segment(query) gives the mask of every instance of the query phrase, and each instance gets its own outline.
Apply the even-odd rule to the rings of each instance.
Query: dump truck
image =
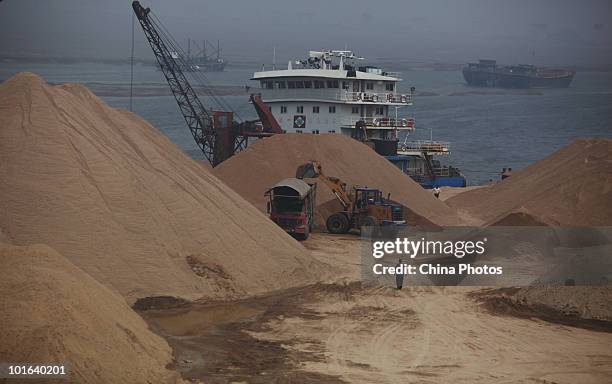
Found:
[[[328,176],[323,173],[321,164],[315,160],[298,166],[296,173],[296,179],[316,178],[329,187],[343,207],[342,211],[330,215],[325,222],[328,232],[335,234],[346,233],[353,228],[394,226],[398,228],[405,225],[402,206],[391,202],[389,194],[385,200],[382,191],[373,188],[354,186],[349,192],[345,183],[335,177]]]
[[[265,196],[269,198],[267,205],[267,211],[271,220],[299,240],[306,240],[314,226],[314,215],[316,192],[316,183],[309,183],[297,178],[288,178],[281,181],[265,192]]]

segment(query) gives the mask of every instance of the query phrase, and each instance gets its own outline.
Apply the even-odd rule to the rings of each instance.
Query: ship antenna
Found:
[[[276,48],[277,47],[273,46],[273,59],[272,70],[275,70],[276,68]]]
[[[131,36],[131,46],[130,69],[130,79],[129,108],[130,112],[133,112],[133,95],[134,61],[134,34],[135,18],[135,14],[132,14],[132,18],[131,29],[132,27]]]

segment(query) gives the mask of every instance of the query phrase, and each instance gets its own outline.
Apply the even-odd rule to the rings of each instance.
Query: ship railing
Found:
[[[351,127],[355,127],[358,122],[364,122],[367,129],[388,129],[411,130],[415,130],[415,124],[414,119],[410,118],[400,118],[396,119],[391,117],[385,116],[379,116],[377,117],[352,117],[345,120],[343,125]]]
[[[450,143],[442,141],[422,140],[415,141],[405,141],[398,144],[398,152],[422,152],[443,154],[450,153]]]
[[[399,79],[402,74],[401,72],[393,71],[384,71],[383,74],[385,76],[393,77]]]
[[[354,102],[388,103],[397,104],[404,104],[408,105],[412,104],[412,94],[403,94],[391,92],[356,92],[344,91],[339,94],[341,100],[345,101]]]
[[[430,177],[428,172],[425,168],[421,168],[415,167],[417,168],[407,168],[405,171],[408,175],[414,178],[421,178]],[[442,167],[435,167],[431,170],[433,170],[433,174],[437,177],[450,177],[451,175],[450,169],[447,165]]]
[[[403,94],[391,92],[354,92],[346,90],[336,89],[320,89],[304,88],[280,89],[276,88],[274,89],[258,89],[265,101],[272,100],[325,100],[361,103],[388,104],[397,104],[412,105],[412,94]]]

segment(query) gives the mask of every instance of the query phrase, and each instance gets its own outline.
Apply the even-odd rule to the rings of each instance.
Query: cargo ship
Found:
[[[470,86],[487,87],[514,88],[567,88],[571,83],[576,71],[565,69],[555,69],[542,67],[538,67],[531,65],[515,65],[501,66],[494,60],[488,60],[482,59],[477,63],[470,63],[462,70],[464,79]]]
[[[399,116],[399,109],[412,105],[415,88],[410,87],[408,92],[399,92],[397,83],[402,80],[399,75],[371,65],[361,65],[360,61],[364,59],[347,50],[309,51],[308,59],[289,61],[286,68],[256,71],[251,79],[258,82],[260,87],[258,91],[263,102],[267,105],[284,132],[296,134],[317,134],[322,133],[343,134],[363,142],[393,163],[424,187],[465,184],[465,178],[461,181],[444,178],[449,168],[440,168],[431,156],[438,148],[436,143],[399,141],[415,130],[414,118]],[[456,172],[457,177],[464,177]]]

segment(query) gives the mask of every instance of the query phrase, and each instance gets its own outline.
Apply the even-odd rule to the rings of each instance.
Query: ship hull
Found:
[[[208,72],[220,72],[224,71],[225,68],[227,63],[225,62],[214,62],[212,63],[196,63],[196,64],[199,69],[199,71]]]
[[[566,71],[562,74],[554,75],[528,75],[476,70],[464,67],[463,72],[464,79],[470,86],[483,87],[516,88],[565,88],[569,87],[575,74],[573,71]]]

